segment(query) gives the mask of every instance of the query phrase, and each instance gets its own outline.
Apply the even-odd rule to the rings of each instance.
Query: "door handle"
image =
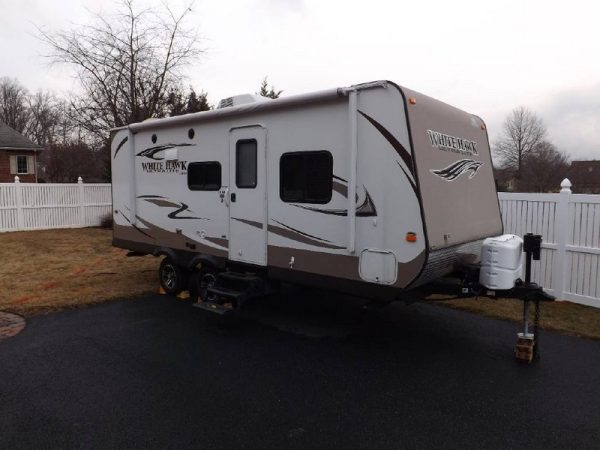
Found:
[[[232,203],[236,202],[236,193],[232,193],[231,192],[230,197]]]
[[[221,203],[225,202],[226,206],[229,206],[229,202],[228,195],[229,191],[228,187],[224,187],[226,188],[222,188],[219,192],[219,196],[221,200]]]

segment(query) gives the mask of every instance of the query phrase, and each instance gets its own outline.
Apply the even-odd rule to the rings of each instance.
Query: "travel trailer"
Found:
[[[189,288],[200,307],[221,312],[240,306],[246,297],[263,292],[273,280],[308,284],[384,300],[396,299],[401,293],[451,273],[457,264],[476,263],[480,258],[483,240],[503,233],[486,127],[481,118],[389,81],[378,81],[272,100],[248,94],[222,100],[216,110],[132,124],[112,131],[112,162],[114,225],[113,245],[135,252],[165,257],[160,266],[161,285],[171,295]],[[514,270],[507,277],[515,281]]]
[[[451,291],[466,296],[482,295],[521,298],[524,302],[524,332],[519,334],[516,350],[517,360],[531,362],[536,351],[535,340],[541,301],[554,300],[530,279],[532,261],[540,258],[541,236],[526,235],[524,241],[518,236],[504,235],[494,178],[486,125],[480,118],[389,81],[378,81],[272,100],[247,94],[223,99],[216,110],[136,123],[112,130],[111,158],[112,162],[114,225],[113,245],[131,250],[130,254],[163,256],[158,272],[163,291],[174,295],[188,289],[194,306],[224,315],[240,308],[248,298],[267,294],[280,280],[336,290],[382,302],[405,297],[408,290],[431,283],[459,270],[459,284],[451,284]],[[529,328],[528,301],[535,301],[535,321],[532,334]],[[525,280],[521,281],[523,250],[525,254]]]

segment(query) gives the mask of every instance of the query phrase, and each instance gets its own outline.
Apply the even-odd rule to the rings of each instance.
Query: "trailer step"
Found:
[[[217,303],[211,302],[204,302],[200,301],[200,302],[192,304],[192,306],[198,308],[214,313],[221,315],[229,314],[233,312],[233,307],[231,303],[227,304],[227,303],[222,305]]]
[[[213,286],[206,289],[209,295],[210,293],[217,298],[222,298],[231,299],[237,301],[237,302],[242,301],[246,298],[247,294],[244,292],[231,289],[224,287]]]
[[[247,293],[251,295],[262,292],[264,281],[262,278],[253,274],[248,274],[236,272],[223,272],[218,274],[217,279],[215,283],[215,287],[238,291]]]

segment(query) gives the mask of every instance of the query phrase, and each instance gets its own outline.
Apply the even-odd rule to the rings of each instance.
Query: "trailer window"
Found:
[[[187,174],[188,186],[190,190],[199,191],[218,191],[221,187],[221,164],[216,161],[211,162],[194,162],[188,164],[188,170]]]
[[[257,141],[253,139],[251,140],[241,140],[236,143],[236,186],[239,188],[255,188],[257,185]]]
[[[327,151],[309,151],[283,154],[280,160],[280,197],[284,202],[307,203],[324,204],[330,202],[332,195],[333,169],[333,161],[331,153]]]

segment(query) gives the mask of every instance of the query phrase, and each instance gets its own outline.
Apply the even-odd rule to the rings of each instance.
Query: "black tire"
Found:
[[[207,289],[215,283],[219,270],[209,266],[203,266],[190,277],[189,286],[190,298],[193,303],[197,302],[199,300],[205,301],[209,300],[207,293]]]
[[[159,268],[159,281],[161,286],[166,293],[173,296],[177,295],[187,286],[187,273],[181,267],[175,264],[168,256],[161,261]]]

